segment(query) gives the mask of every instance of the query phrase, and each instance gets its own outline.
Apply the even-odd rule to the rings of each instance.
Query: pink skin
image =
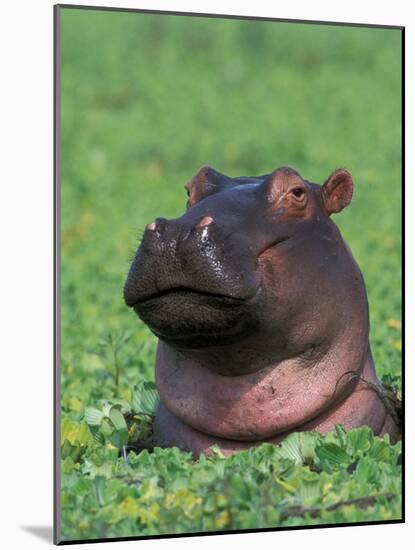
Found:
[[[299,357],[282,361],[277,364],[246,375],[238,376],[221,376],[184,354],[174,350],[160,342],[158,349],[156,364],[156,380],[161,399],[166,407],[188,425],[202,432],[225,438],[250,441],[267,438],[294,428],[319,415],[351,391],[350,376],[346,376],[346,372],[352,370],[352,364],[363,364],[364,358],[356,351],[350,354],[353,344],[353,330],[349,338],[345,338],[319,362],[306,362]],[[335,364],[332,360],[333,355],[343,356],[346,349],[350,351],[342,364]]]
[[[347,429],[367,425],[378,435],[389,433],[392,443],[400,438],[400,430],[386,410],[377,393],[362,381],[352,384],[353,388],[334,405],[329,395],[325,395],[326,401],[313,390],[314,384],[305,382],[303,387],[309,389],[297,393],[294,408],[289,403],[290,399],[284,395],[288,385],[279,369],[271,369],[264,377],[259,387],[252,383],[252,375],[231,378],[215,374],[203,368],[195,367],[189,376],[177,376],[179,370],[182,374],[186,371],[176,367],[173,372],[163,360],[165,346],[160,344],[158,353],[157,382],[163,400],[157,413],[154,430],[156,444],[163,446],[176,446],[197,456],[202,453],[210,454],[210,446],[217,444],[225,455],[267,442],[276,444],[283,440],[287,432],[315,430],[323,434],[333,429],[337,423]],[[373,384],[379,384],[369,353],[360,376]],[[186,394],[179,389],[187,377],[187,388],[192,387],[196,394]],[[277,380],[281,381],[280,391],[271,392],[266,390],[268,384],[277,386]],[[319,411],[309,405],[317,398],[320,404]],[[298,398],[302,395],[300,405]]]

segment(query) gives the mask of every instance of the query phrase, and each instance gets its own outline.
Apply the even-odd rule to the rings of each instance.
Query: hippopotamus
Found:
[[[124,286],[124,300],[158,338],[155,377],[160,399],[153,426],[155,446],[176,446],[197,456],[217,445],[225,455],[266,442],[276,444],[293,431],[315,430],[324,434],[340,423],[346,430],[365,425],[378,435],[388,433],[393,442],[399,438],[399,425],[382,398],[381,384],[376,374],[370,347],[368,302],[362,274],[349,248],[331,217],[350,204],[353,193],[353,176],[345,169],[335,169],[322,185],[306,180],[294,169],[284,166],[262,176],[229,177],[208,166],[203,166],[185,186],[188,196],[185,214],[175,219],[158,218],[147,225]]]

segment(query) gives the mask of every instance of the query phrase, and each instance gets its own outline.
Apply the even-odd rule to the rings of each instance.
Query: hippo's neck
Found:
[[[268,438],[295,428],[315,419],[345,400],[356,389],[357,377],[350,374],[365,375],[372,382],[377,382],[368,346],[355,348],[352,336],[348,337],[346,330],[343,339],[317,362],[300,358],[289,359],[255,372],[239,376],[224,376],[216,373],[163,343],[159,343],[156,368],[156,381],[162,402],[168,410],[188,425],[204,433],[233,440],[250,441]]]
[[[210,374],[207,381],[204,372],[194,367],[191,378],[184,375],[189,365],[178,364],[170,369],[165,365],[166,355],[162,344],[158,354],[157,381],[161,396],[161,404],[156,417],[155,432],[157,444],[164,446],[178,446],[197,455],[208,450],[211,445],[218,444],[226,454],[265,442],[278,443],[291,431],[316,430],[324,434],[340,423],[347,429],[367,424],[377,434],[389,433],[395,441],[399,436],[399,428],[388,414],[378,393],[372,388],[379,385],[369,349],[359,378],[354,377],[355,383],[346,385],[342,395],[336,400],[330,400],[331,395],[326,393],[326,406],[313,415],[308,404],[308,396],[318,399],[311,380],[307,391],[291,389],[285,397],[278,390],[277,379],[284,386],[284,375],[276,376],[271,370],[260,381],[249,374],[238,379]]]

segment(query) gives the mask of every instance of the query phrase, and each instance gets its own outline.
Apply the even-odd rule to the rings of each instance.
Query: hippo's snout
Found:
[[[162,294],[176,290],[189,290],[203,294],[242,302],[253,297],[258,288],[255,276],[255,257],[250,258],[249,249],[238,236],[227,235],[221,231],[211,216],[205,215],[192,224],[181,220],[167,220],[159,218],[147,225],[142,241],[131,267],[124,289],[124,296],[126,304],[131,307]]]
[[[159,218],[147,225],[142,241],[130,269],[124,289],[124,298],[127,305],[133,308],[139,316],[160,338],[175,340],[198,341],[203,337],[225,331],[227,335],[239,332],[242,316],[243,306],[256,296],[258,284],[255,274],[256,258],[241,235],[224,232],[212,215],[204,214],[188,220],[186,215],[179,219],[169,220]]]

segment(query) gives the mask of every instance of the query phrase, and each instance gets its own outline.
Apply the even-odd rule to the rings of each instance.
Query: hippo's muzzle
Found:
[[[124,289],[125,301],[160,339],[186,347],[197,347],[230,341],[251,328],[253,321],[252,316],[246,316],[246,310],[259,292],[259,286],[255,275],[256,257],[240,234],[224,233],[211,216],[205,215],[189,219],[185,216],[174,220],[157,219],[146,227],[142,242],[130,269]]]

